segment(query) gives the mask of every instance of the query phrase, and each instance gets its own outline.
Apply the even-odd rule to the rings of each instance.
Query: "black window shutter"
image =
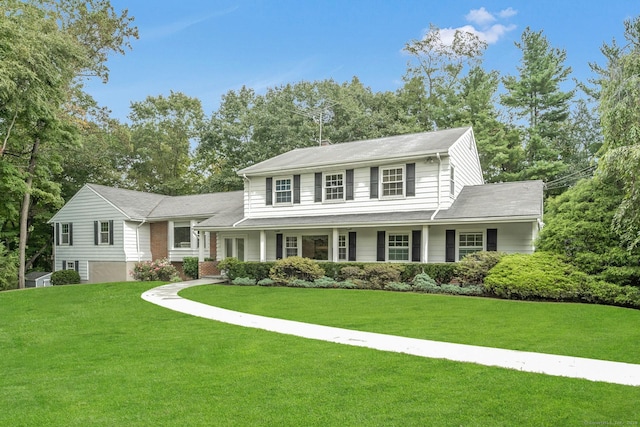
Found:
[[[294,175],[293,178],[293,203],[295,204],[299,204],[300,202],[300,175]]]
[[[109,245],[114,245],[114,222],[113,220],[109,220]]]
[[[79,261],[75,261],[74,264],[74,268],[76,272],[79,272]]]
[[[322,173],[315,173],[314,182],[314,202],[322,202]]]
[[[487,229],[487,239],[486,250],[489,251],[497,251],[497,229]]]
[[[276,235],[276,259],[282,259],[283,257],[283,234],[279,233],[277,234]]]
[[[99,225],[98,221],[94,221],[94,245],[98,245],[98,231]]]
[[[415,163],[406,164],[406,196],[415,196]]]
[[[273,201],[272,196],[273,198],[272,190],[273,178],[269,177],[267,178],[266,179],[266,193],[265,195],[266,205],[272,205]]]
[[[60,233],[59,231],[60,227],[59,223],[55,223],[55,235],[54,237],[55,241],[55,245],[58,246],[60,245]]]
[[[348,235],[348,261],[356,261],[356,232],[349,232]]]
[[[371,167],[370,170],[370,198],[373,199],[378,198],[378,179],[379,171],[378,167]]]
[[[446,230],[446,257],[445,262],[455,262],[455,230]]]
[[[377,234],[377,261],[385,261],[385,239],[386,241],[385,231],[378,231]]]
[[[412,251],[411,260],[414,262],[421,262],[421,242],[422,230],[412,230]]]
[[[354,200],[354,170],[349,168],[346,172],[345,180],[346,186],[346,200]]]
[[[72,246],[73,244],[73,224],[71,223],[69,223],[69,245]]]

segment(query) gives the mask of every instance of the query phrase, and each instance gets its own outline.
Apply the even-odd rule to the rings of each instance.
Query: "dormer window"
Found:
[[[402,167],[396,168],[390,168],[382,169],[382,197],[404,196],[404,171]]]
[[[275,179],[275,204],[288,204],[292,203],[292,178],[283,178]]]

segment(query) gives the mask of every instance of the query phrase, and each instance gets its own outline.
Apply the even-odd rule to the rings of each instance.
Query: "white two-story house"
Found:
[[[55,269],[76,269],[84,282],[127,280],[135,262],[166,258],[179,266],[184,256],[198,256],[201,262],[210,257],[219,260],[230,257],[248,261],[272,261],[291,256],[300,256],[326,261],[454,263],[469,253],[482,250],[529,253],[534,251],[534,242],[542,223],[543,183],[537,180],[484,185],[473,130],[467,127],[307,148],[296,149],[238,171],[244,182],[244,191],[173,197],[87,184],[51,219],[55,240]]]
[[[543,183],[539,181],[484,184],[473,131],[467,127],[293,150],[239,171],[244,180],[244,212],[237,211],[237,216],[214,216],[197,224],[195,230],[217,234],[217,258],[234,257],[242,260],[271,261],[294,255],[325,261],[394,262],[455,262],[471,252],[483,250],[530,253],[542,223]]]

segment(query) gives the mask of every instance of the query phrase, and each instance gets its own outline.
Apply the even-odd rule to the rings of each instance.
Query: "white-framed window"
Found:
[[[71,270],[76,271],[75,262],[76,261],[66,261],[65,265],[65,269],[67,270]]]
[[[409,261],[410,247],[410,234],[388,234],[388,240],[387,245],[388,255],[387,259],[390,261]]]
[[[324,175],[324,197],[325,201],[340,201],[344,200],[345,196],[345,186],[344,173],[341,172],[337,173],[328,173]]]
[[[452,164],[450,167],[450,195],[453,196],[454,196],[455,192],[455,168]]]
[[[70,243],[70,224],[68,223],[61,223],[60,226],[60,244],[63,245],[69,245]]]
[[[329,260],[329,235],[302,235],[301,238],[302,245],[301,256],[307,258],[317,260]]]
[[[191,223],[188,221],[183,221],[179,222],[173,222],[173,247],[186,249],[191,248]]]
[[[290,177],[285,178],[276,178],[274,188],[274,199],[276,204],[292,204],[292,182],[294,180]]]
[[[458,243],[459,244],[458,251],[458,260],[460,260],[469,254],[476,252],[482,251],[484,248],[484,236],[483,232],[459,232]]]
[[[224,239],[224,243],[225,257],[233,257],[241,261],[246,261],[245,244],[245,237],[228,237]]]
[[[383,168],[381,171],[381,191],[382,197],[395,197],[404,195],[404,167],[395,167],[391,168]]]
[[[98,228],[99,233],[98,237],[99,241],[98,239],[99,244],[106,244],[106,245],[110,244],[110,234],[111,236],[110,227],[110,222],[108,221],[99,221]]]
[[[298,255],[298,240],[297,236],[285,236],[285,240],[284,255],[285,257],[296,256]]]
[[[346,261],[348,252],[347,251],[347,236],[345,235],[339,235],[338,240],[338,259],[341,261]]]

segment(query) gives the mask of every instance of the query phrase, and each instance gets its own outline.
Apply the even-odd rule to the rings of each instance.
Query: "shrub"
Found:
[[[186,276],[194,279],[198,279],[199,275],[199,261],[198,257],[183,257],[183,271]]]
[[[339,273],[339,277],[343,280],[360,279],[364,277],[364,270],[359,267],[355,266],[345,266],[340,269]]]
[[[383,289],[386,284],[393,282],[400,282],[401,271],[402,267],[394,264],[367,264],[364,269],[364,277],[371,285],[373,289]]]
[[[607,282],[613,283],[622,286],[640,286],[640,267],[634,266],[625,266],[621,267],[613,266],[607,268],[598,275],[599,278]]]
[[[338,286],[338,282],[334,279],[326,276],[323,277],[315,280],[314,283],[314,287],[321,288],[335,288]]]
[[[307,281],[312,281],[320,278],[324,276],[324,272],[317,263],[316,261],[306,258],[296,256],[292,257],[289,257],[276,261],[274,265],[270,270],[270,278],[277,282],[284,283],[288,283],[296,279]]]
[[[544,252],[537,252],[531,255],[521,254],[505,255],[489,273],[484,281],[486,291],[500,297],[518,299],[577,300],[587,278],[586,274],[579,271],[573,266],[565,262],[561,256]]]
[[[389,282],[384,288],[385,290],[394,291],[410,291],[412,290],[412,286],[410,284],[398,282]]]
[[[175,267],[165,258],[152,261],[147,261],[137,262],[134,267],[134,270],[130,273],[135,280],[144,281],[179,281],[181,280]]]
[[[268,278],[266,278],[258,281],[257,284],[260,286],[273,286],[275,283],[272,279]]]
[[[80,284],[80,276],[78,272],[74,270],[58,270],[60,271],[53,272],[51,277],[51,281],[52,285],[57,286],[55,285]]]
[[[631,307],[640,308],[640,289],[630,286],[621,286],[596,279],[590,278],[581,289],[581,299],[586,302],[601,304],[616,305]]]
[[[460,282],[467,284],[474,284],[478,285],[483,283],[484,279],[492,268],[496,265],[505,254],[504,252],[482,251],[470,254],[466,256],[458,263],[456,275]]]
[[[18,255],[14,252],[9,252],[0,240],[0,291],[18,288]]]
[[[421,292],[428,292],[432,291],[437,290],[438,286],[437,282],[433,279],[426,273],[420,273],[413,278],[412,285],[414,290]]]
[[[337,283],[338,288],[345,289],[357,289],[358,287],[359,286],[355,283],[349,280],[345,280]]]
[[[244,267],[244,263],[233,257],[228,257],[219,262],[218,267],[222,274],[223,274],[231,281],[237,277],[247,277]]]
[[[289,281],[288,280],[287,286],[293,287],[306,288],[310,288],[314,287],[314,282],[296,278]]]
[[[251,278],[245,277],[237,277],[232,280],[231,283],[235,285],[246,286],[252,286],[256,285],[256,280]]]
[[[442,293],[454,295],[480,296],[484,294],[484,287],[480,285],[474,285],[464,286],[453,284],[442,284],[440,287]]]
[[[414,268],[419,272],[426,273],[438,283],[450,283],[457,274],[458,263],[435,263],[431,264],[409,264]],[[402,277],[402,280],[410,283],[415,275],[408,277]]]

